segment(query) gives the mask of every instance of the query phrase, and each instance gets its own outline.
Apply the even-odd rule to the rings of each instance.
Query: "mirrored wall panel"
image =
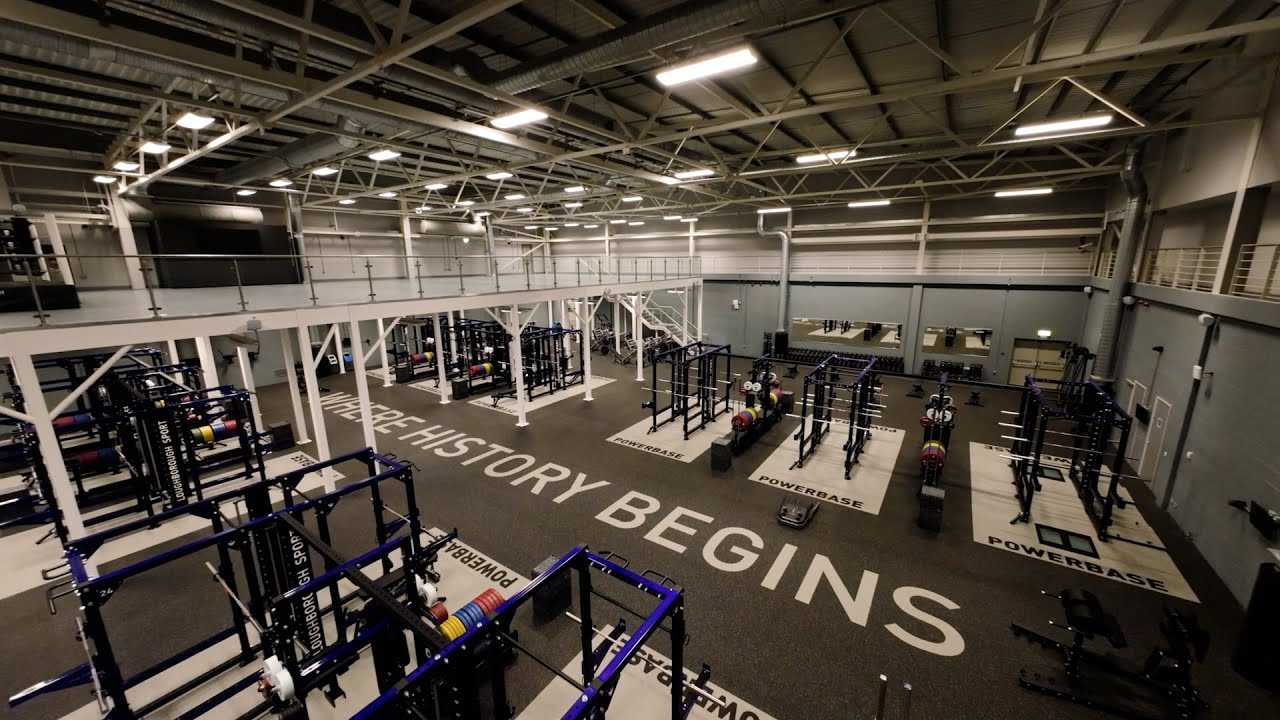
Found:
[[[871,347],[897,348],[901,347],[901,327],[899,323],[822,318],[793,318],[790,333],[791,337],[790,341],[793,345],[802,346],[818,342],[864,348]]]
[[[947,327],[928,326],[922,336],[921,347],[923,352],[934,354],[947,354],[985,357],[990,354],[993,331],[989,328]]]

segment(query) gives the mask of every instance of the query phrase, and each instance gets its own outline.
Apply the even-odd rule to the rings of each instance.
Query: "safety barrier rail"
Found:
[[[49,283],[76,284],[74,268],[90,261],[109,259],[124,264],[124,283],[134,278],[135,290],[97,290],[81,293],[81,303],[100,306],[103,312],[94,314],[93,320],[118,320],[165,316],[174,317],[247,310],[278,310],[312,306],[379,302],[615,283],[643,282],[698,277],[702,266],[697,256],[619,256],[545,255],[530,253],[509,256],[487,255],[306,254],[240,255],[222,254],[54,255],[0,255],[0,274],[28,284],[36,298],[35,315],[2,314],[0,326],[15,327],[50,324],[50,312],[36,287]]]
[[[1015,276],[1049,276],[1086,275],[1090,269],[1090,256],[1073,248],[1049,249],[1025,251],[1011,250],[961,249],[930,250],[925,253],[923,274],[993,274]],[[913,250],[897,251],[811,252],[795,251],[792,256],[792,275],[818,274],[849,275],[916,274],[917,252]],[[761,255],[703,255],[702,272],[708,274],[777,273],[780,267],[780,257],[777,253]]]
[[[1241,246],[1228,293],[1235,296],[1280,303],[1280,244],[1251,244]]]
[[[1212,292],[1214,278],[1221,260],[1222,246],[1207,246],[1205,247],[1171,248],[1150,250],[1144,256],[1139,282],[1147,284],[1205,292]]]

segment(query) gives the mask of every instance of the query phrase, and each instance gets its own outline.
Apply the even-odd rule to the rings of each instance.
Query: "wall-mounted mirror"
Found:
[[[901,326],[897,323],[872,321],[856,321],[844,319],[816,318],[793,318],[790,335],[792,344],[800,346],[815,343],[839,344],[854,347],[874,347],[897,348],[901,346]]]
[[[925,328],[921,342],[922,351],[926,353],[987,357],[991,353],[992,330],[988,328],[981,328],[930,326]]]

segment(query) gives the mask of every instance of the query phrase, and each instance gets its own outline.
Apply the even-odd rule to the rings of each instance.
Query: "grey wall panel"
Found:
[[[1109,295],[1107,291],[1094,286],[1092,294],[1087,296],[1084,326],[1079,342],[1095,353],[1101,340],[1103,310]]]

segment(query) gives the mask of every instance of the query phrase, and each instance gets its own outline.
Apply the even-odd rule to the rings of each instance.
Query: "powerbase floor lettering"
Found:
[[[614,720],[648,720],[670,716],[671,699],[670,690],[671,662],[668,657],[643,645],[624,670],[609,708],[609,719]],[[772,716],[710,681],[705,691],[720,703],[699,695],[688,717],[697,720],[717,720],[728,718],[743,720],[774,720]],[[562,717],[575,701],[578,694],[575,688],[556,678],[517,716],[517,720],[548,720]],[[567,676],[580,678],[582,657],[581,652],[562,670]],[[600,666],[606,667],[630,636],[623,634]],[[614,626],[608,625],[597,631],[597,642],[604,642]],[[691,686],[696,679],[697,673],[684,667],[685,682]],[[660,644],[668,637],[660,632],[654,635]]]
[[[971,442],[969,446],[974,538],[975,542],[1129,585],[1144,588],[1194,602],[1199,600],[1152,528],[1148,525],[1127,491],[1120,489],[1120,496],[1127,501],[1125,509],[1115,508],[1112,531],[1132,542],[1115,539],[1105,542],[1100,540],[1072,482],[1066,477],[1067,459],[1043,457],[1044,465],[1063,469],[1063,480],[1041,479],[1041,491],[1035,494],[1029,522],[1009,523],[1021,511],[1014,492],[1007,448]],[[1071,550],[1044,542],[1044,538],[1059,538],[1064,532],[1089,539],[1081,549]],[[1087,551],[1090,542],[1094,551]]]
[[[608,438],[609,442],[690,464],[710,447],[714,439],[730,431],[732,413],[722,413],[717,419],[700,430],[692,432],[685,440],[681,420],[668,422],[650,434],[653,419],[649,416]]]
[[[569,388],[545,395],[540,396],[526,402],[526,412],[531,412],[571,398],[580,398],[585,394],[586,385],[578,384]],[[509,397],[496,398],[491,396],[472,399],[468,401],[471,405],[513,416],[518,414],[516,399]],[[594,377],[590,380],[592,391],[614,382],[612,378]]]
[[[0,587],[0,599],[48,584],[41,576],[41,570],[61,564],[63,549],[55,536],[36,544],[48,532],[49,526],[40,526],[0,538],[0,575],[6,579]],[[154,546],[209,527],[209,520],[198,517],[185,517],[164,524],[157,528],[139,531],[108,542],[92,556],[92,562],[99,564],[107,563]],[[315,460],[305,453],[293,452],[265,459],[266,476],[275,477],[314,464]],[[314,474],[303,479],[298,488],[304,492],[323,486],[325,478],[332,478],[335,482],[343,477],[341,473],[327,468],[323,474]],[[112,526],[141,517],[132,515],[117,521],[90,526],[90,532],[104,530]],[[246,481],[236,481],[217,488],[219,492],[233,489]],[[283,499],[273,491],[273,499],[278,502]],[[109,512],[112,508],[103,508],[96,512]],[[87,520],[94,515],[86,515]]]
[[[871,437],[857,464],[853,466],[849,479],[844,478],[844,446],[848,433],[848,424],[833,421],[829,433],[801,467],[792,467],[798,456],[799,443],[792,432],[750,476],[751,480],[810,498],[876,515],[880,512],[905,435],[905,430],[874,425]]]

